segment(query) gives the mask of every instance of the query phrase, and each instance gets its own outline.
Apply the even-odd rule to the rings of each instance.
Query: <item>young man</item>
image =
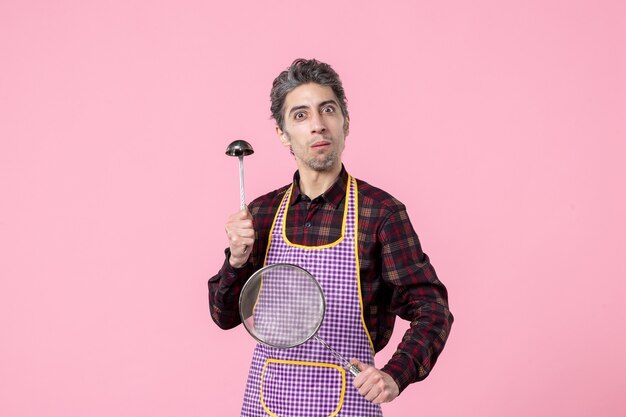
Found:
[[[266,265],[282,262],[297,264],[311,272],[321,283],[329,308],[319,333],[322,338],[352,360],[361,371],[354,379],[336,364],[333,356],[314,340],[292,349],[278,350],[259,344],[255,349],[244,397],[241,416],[307,416],[332,415],[381,416],[380,403],[392,401],[411,383],[426,378],[445,344],[453,318],[448,308],[447,293],[422,249],[403,204],[387,193],[349,175],[340,160],[349,130],[349,118],[344,90],[337,74],[329,65],[313,60],[298,59],[275,79],[271,93],[271,108],[278,137],[295,158],[297,169],[292,183],[256,199],[245,209],[230,216],[225,224],[229,243],[224,264],[218,274],[209,280],[209,298],[212,318],[221,328],[228,329],[239,325],[238,299],[242,286],[253,272]],[[411,321],[411,325],[390,361],[380,369],[374,367],[373,354],[382,349],[390,339],[396,316]],[[330,268],[340,257],[343,268]]]

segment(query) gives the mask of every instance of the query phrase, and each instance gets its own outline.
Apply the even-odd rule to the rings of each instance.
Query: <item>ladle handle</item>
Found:
[[[244,177],[243,160],[243,156],[238,156],[239,162],[239,167],[240,189],[240,208],[242,211],[245,207],[245,203],[244,184]]]
[[[356,377],[361,371],[355,365],[351,363],[344,357],[334,349],[320,337],[315,333],[314,337],[317,341],[325,347],[335,356],[345,369],[349,371],[352,375]]]

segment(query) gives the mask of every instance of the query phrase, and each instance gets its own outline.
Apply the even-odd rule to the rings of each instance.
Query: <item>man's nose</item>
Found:
[[[314,133],[321,133],[325,131],[326,129],[324,121],[322,117],[319,113],[314,113],[311,118],[311,132]]]

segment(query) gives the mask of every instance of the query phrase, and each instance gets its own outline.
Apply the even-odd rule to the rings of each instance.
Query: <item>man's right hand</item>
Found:
[[[229,262],[232,267],[239,268],[243,266],[247,261],[251,253],[255,238],[253,223],[253,218],[247,207],[229,216],[225,228],[229,240],[230,254]]]

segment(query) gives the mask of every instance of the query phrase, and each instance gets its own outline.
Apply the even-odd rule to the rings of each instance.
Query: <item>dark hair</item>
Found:
[[[345,120],[343,128],[347,128],[348,118],[347,101],[341,81],[338,74],[334,71],[330,65],[320,62],[315,59],[310,60],[299,58],[294,61],[288,69],[282,72],[274,79],[272,89],[270,94],[271,102],[271,111],[272,115],[280,129],[284,129],[284,105],[287,94],[299,86],[308,83],[315,83],[323,86],[327,86],[331,87],[339,102],[340,107]]]

